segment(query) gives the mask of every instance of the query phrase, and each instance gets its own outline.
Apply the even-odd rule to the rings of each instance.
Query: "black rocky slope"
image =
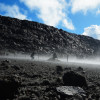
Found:
[[[100,45],[100,41],[86,36],[78,35],[63,31],[62,29],[58,29],[51,26],[49,26],[35,22],[31,21],[24,20],[20,20],[15,18],[6,17],[2,16],[0,16],[0,50],[19,51],[28,52],[32,52],[33,50],[38,51],[44,53],[51,53],[55,51],[60,54],[61,53],[65,53],[74,54],[78,56],[89,55],[93,55],[97,53],[99,49]]]

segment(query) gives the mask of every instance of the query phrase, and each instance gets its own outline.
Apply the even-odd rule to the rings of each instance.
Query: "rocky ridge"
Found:
[[[67,53],[71,55],[75,55],[81,57],[89,55],[97,55],[100,47],[100,41],[87,36],[79,35],[67,32],[62,30],[63,29],[58,29],[51,26],[47,26],[47,25],[31,21],[24,20],[20,20],[15,18],[6,17],[2,16],[0,16],[0,51],[18,51],[27,52],[38,51],[39,53],[50,54],[55,51],[56,52],[60,54],[65,54]]]

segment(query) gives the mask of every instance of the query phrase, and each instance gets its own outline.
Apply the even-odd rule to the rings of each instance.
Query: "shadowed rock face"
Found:
[[[63,77],[63,79],[64,85],[69,86],[76,86],[83,87],[83,86],[87,87],[87,83],[85,77],[75,72],[71,71],[66,73],[65,73]]]
[[[12,77],[7,76],[7,77],[0,78],[0,99],[5,100],[9,99],[12,100],[17,93],[18,93],[18,89],[20,85],[21,84]]]
[[[38,51],[46,54],[47,53],[51,53],[54,51],[58,53],[66,53],[66,52],[70,54],[74,54],[74,55],[82,57],[84,54],[84,56],[87,55],[96,54],[100,46],[100,41],[98,40],[96,40],[90,37],[79,35],[78,35],[63,31],[62,29],[58,29],[51,26],[49,26],[35,22],[25,20],[21,20],[13,18],[0,16],[0,49],[3,50],[15,51],[32,52],[33,50],[37,51],[38,49]]]

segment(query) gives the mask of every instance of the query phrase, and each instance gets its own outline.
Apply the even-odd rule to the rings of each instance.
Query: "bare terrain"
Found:
[[[54,61],[55,62],[45,60],[43,61],[34,60],[28,59],[24,59],[0,58],[0,87],[2,90],[0,88],[0,93],[3,94],[0,96],[0,100],[100,100],[100,71],[99,64],[90,64],[71,62],[61,62],[63,61],[58,62]],[[86,93],[86,96],[84,97],[80,97],[70,96],[70,97],[66,95],[67,96],[62,96],[62,94],[58,93],[56,89],[56,87],[65,85],[64,84],[63,79],[64,72],[65,73],[71,71],[76,72],[83,75],[86,79],[88,86],[89,87],[82,87]],[[61,67],[60,72],[57,68],[57,66],[59,66]],[[80,67],[81,69],[81,70],[79,69]],[[12,84],[12,88],[11,86]],[[13,88],[15,89],[12,89]]]

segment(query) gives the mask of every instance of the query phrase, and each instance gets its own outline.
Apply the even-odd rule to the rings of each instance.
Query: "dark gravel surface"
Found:
[[[65,63],[65,64],[61,62],[55,63],[57,62],[50,62],[44,61],[46,62],[38,61],[21,60],[5,59],[0,59],[0,92],[2,95],[2,96],[0,95],[0,100],[100,100],[100,70],[99,65],[84,64],[74,63],[68,62],[70,63]],[[64,85],[62,77],[63,77],[64,73],[69,72],[67,71],[71,71],[76,72],[86,77],[86,82],[87,80],[88,87],[81,87],[86,91],[86,95],[84,98],[80,98],[73,96],[69,97],[67,96],[63,97],[56,91],[56,87]],[[3,89],[3,93],[2,91]]]

